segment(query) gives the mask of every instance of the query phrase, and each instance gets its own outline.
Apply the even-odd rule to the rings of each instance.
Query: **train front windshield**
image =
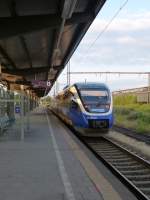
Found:
[[[109,111],[110,107],[110,92],[106,89],[80,89],[80,93],[81,99],[83,103],[84,107],[86,110],[86,111],[90,112],[99,113],[104,113]]]

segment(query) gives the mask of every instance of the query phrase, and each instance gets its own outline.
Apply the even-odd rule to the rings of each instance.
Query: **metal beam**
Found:
[[[51,85],[49,89],[50,90],[46,92],[48,93],[50,91],[58,77],[61,73],[63,69],[63,67],[60,71],[59,69],[56,74],[54,79],[52,80],[51,81]]]
[[[14,61],[12,59],[8,54],[6,50],[5,51],[1,45],[0,46],[0,53],[7,61],[15,70],[17,68]]]
[[[56,66],[53,66],[53,69],[56,70],[61,70],[65,67],[63,66],[58,66],[60,65]]]
[[[74,38],[73,36],[72,41],[63,60],[62,63],[64,66],[67,64],[74,52],[78,46],[80,42],[84,36],[89,27],[91,23],[84,23],[80,24],[74,35]]]
[[[14,81],[16,82],[10,81],[4,79],[2,80],[8,83],[6,84],[17,85],[21,85],[28,86],[27,90],[28,89],[29,89],[33,91],[40,97],[44,96],[44,94],[45,88],[33,88],[31,84],[31,82],[27,81]]]
[[[21,69],[17,69],[13,70],[13,69],[4,68],[2,69],[2,73],[5,73],[13,75],[25,76],[34,74],[37,73],[35,74],[46,72],[49,70],[49,67],[37,67],[35,68]]]
[[[20,41],[24,51],[26,55],[27,59],[29,63],[30,68],[32,68],[32,60],[27,46],[24,36],[19,36]],[[12,0],[10,8],[11,16],[13,17],[17,17],[18,15],[16,11],[16,3],[17,2],[13,1]]]
[[[61,27],[60,26],[62,21],[61,17],[55,14],[49,14],[47,15],[41,15],[25,16],[5,17],[1,17],[0,20],[1,29],[0,34],[0,39],[6,38],[10,37],[24,34],[36,31],[43,29],[49,28],[53,29]],[[68,25],[77,24],[93,20],[93,14],[87,13],[76,13],[78,14],[73,14],[71,19],[66,20],[65,26],[66,25]]]
[[[48,42],[52,44],[48,46],[50,46],[50,47],[48,51],[48,66],[52,66],[52,58],[55,45],[56,35],[56,30],[54,31],[53,32],[52,40]],[[45,75],[45,80],[49,79],[48,78],[48,70],[47,73]]]
[[[8,80],[4,79],[1,80],[4,81],[10,84],[16,84],[23,85],[32,86],[30,81],[19,80],[13,81]]]
[[[93,9],[92,3],[93,5],[93,1],[91,1],[91,3],[88,7],[86,12],[84,13],[92,13],[92,20],[82,21],[84,22],[80,23],[78,28],[73,38],[69,48],[68,49],[68,50],[63,60],[62,65],[64,65],[65,66],[68,62],[71,57],[78,46],[80,42],[84,36],[91,24],[97,15],[98,13],[102,8],[106,1],[107,0],[101,0],[101,4],[100,2],[98,2],[96,7]],[[92,12],[91,10],[92,7]]]
[[[26,76],[36,74],[47,72],[49,71],[50,67],[44,66],[46,67],[42,66],[44,67],[36,67],[24,69],[14,69],[16,70],[6,68],[2,68],[2,73],[11,74],[11,75]],[[64,66],[54,66],[53,69],[55,70],[59,70],[63,69]]]
[[[24,85],[31,86],[31,82],[30,81],[20,80],[16,80],[15,82],[11,82],[15,84]]]
[[[66,22],[66,20],[71,18],[75,7],[77,2],[77,0],[64,0],[63,6],[62,8],[61,19],[61,23],[58,30],[56,30],[55,38],[54,39],[54,43],[52,45],[52,53],[50,59],[51,63],[50,63],[52,67],[55,65],[55,62],[58,56],[58,53],[60,53],[60,44],[62,37],[62,36]],[[48,73],[46,73],[46,78],[48,77]],[[47,91],[48,90],[45,90],[45,94]]]
[[[32,68],[32,59],[29,52],[26,42],[24,36],[21,36],[19,37],[23,48],[26,54],[27,58],[27,59],[29,63],[30,68]]]
[[[78,71],[74,72],[70,72],[69,74],[75,75],[84,74],[92,75],[95,74],[101,74],[99,75],[104,74],[112,74],[127,75],[150,75],[150,72],[139,72],[141,71],[137,72],[138,71],[132,72],[128,72],[130,71],[125,72],[113,71],[115,72],[105,71],[94,71],[90,72],[88,71],[82,72],[84,71],[78,72],[80,71],[76,72]]]
[[[40,87],[36,87],[32,86],[34,85],[32,81],[20,80],[12,81],[8,81],[8,80],[6,81],[12,84],[16,84],[23,85],[30,86],[34,89],[32,90],[45,90],[45,87],[38,86]]]

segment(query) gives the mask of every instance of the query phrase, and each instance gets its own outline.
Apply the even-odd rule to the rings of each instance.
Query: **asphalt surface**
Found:
[[[29,132],[25,134],[24,142],[19,140],[20,130],[18,126],[14,126],[13,129],[0,138],[0,199],[5,200],[50,200],[48,199],[57,200],[101,200],[105,199],[108,200],[115,196],[115,200],[120,199],[129,200],[136,200],[136,198],[103,166],[95,157],[57,118],[52,115],[46,116],[45,110],[39,109],[31,115],[31,128]],[[101,176],[101,180],[97,179]]]

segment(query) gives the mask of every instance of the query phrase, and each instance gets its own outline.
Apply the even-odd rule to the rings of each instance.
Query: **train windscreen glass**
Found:
[[[85,108],[88,112],[101,113],[108,112],[110,107],[110,95],[108,90],[104,89],[105,90],[95,89],[81,89],[80,91],[80,95],[84,106]]]

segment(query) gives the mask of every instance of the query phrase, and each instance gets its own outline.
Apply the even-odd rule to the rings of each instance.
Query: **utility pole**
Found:
[[[67,65],[67,85],[70,85],[70,73],[71,75],[70,70],[70,60]]]
[[[56,87],[56,93],[55,91],[56,95],[57,95],[59,91],[59,84],[58,80],[56,80],[56,84],[55,89]]]
[[[148,104],[150,101],[150,73],[148,73]]]
[[[70,70],[70,59],[68,63],[69,65],[69,87],[70,85],[71,78],[70,75],[71,77]]]
[[[2,65],[0,63],[0,82],[2,79]]]
[[[21,114],[20,112],[21,118],[21,141],[24,141],[24,85],[19,86],[21,87],[21,112],[20,110]]]
[[[69,75],[68,70],[68,63],[67,66],[67,86],[69,82],[69,78],[68,73]]]
[[[56,94],[56,81],[54,84],[54,94],[53,94],[55,98]]]
[[[148,88],[150,91],[150,73],[148,73]]]

